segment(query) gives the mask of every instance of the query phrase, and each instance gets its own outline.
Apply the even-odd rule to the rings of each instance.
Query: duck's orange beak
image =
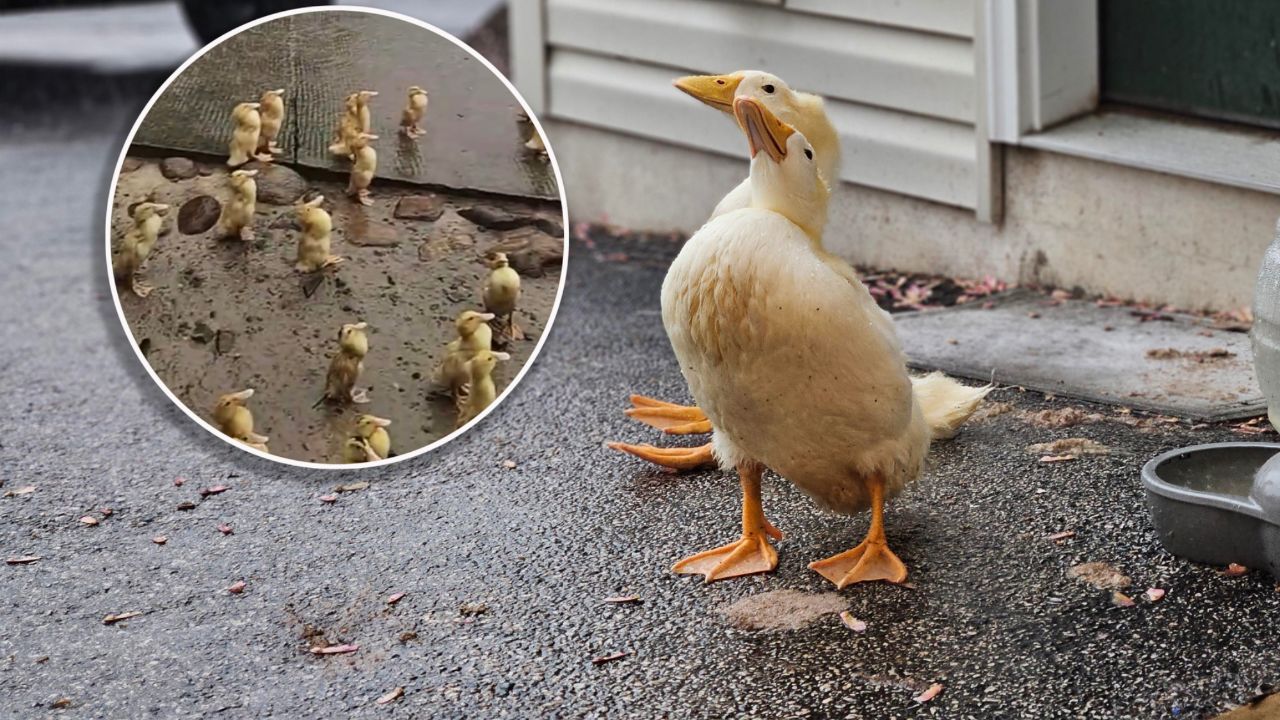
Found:
[[[734,96],[743,76],[739,73],[738,74],[720,75],[687,76],[676,79],[673,83],[675,87],[707,105],[727,113],[732,113]]]
[[[788,138],[795,132],[794,128],[776,117],[755,98],[741,97],[734,100],[733,109],[736,119],[746,135],[750,146],[750,154],[753,159],[762,150],[775,162],[781,162],[787,155],[786,147]]]

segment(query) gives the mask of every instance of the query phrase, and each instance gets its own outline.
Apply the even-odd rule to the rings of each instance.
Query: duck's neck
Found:
[[[785,217],[804,231],[813,244],[821,246],[827,217],[827,201],[824,193],[811,192],[807,194],[796,192],[783,177],[783,171],[764,155],[760,155],[752,162],[751,183],[751,207],[775,212]]]

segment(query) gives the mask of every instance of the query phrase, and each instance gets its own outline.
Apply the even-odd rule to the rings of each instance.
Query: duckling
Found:
[[[273,90],[266,90],[259,99],[260,108],[261,126],[258,148],[259,152],[274,154],[284,152],[276,143],[283,121],[285,109],[282,97],[284,88]]]
[[[302,230],[298,240],[296,269],[303,272],[313,272],[342,262],[343,258],[330,254],[330,238],[332,227],[332,221],[329,213],[319,206],[325,198],[321,195],[305,202],[299,202],[294,208]]]
[[[516,326],[514,320],[514,312],[521,293],[520,276],[510,265],[506,253],[499,252],[494,254],[490,264],[491,272],[486,281],[483,290],[484,309],[500,318],[505,317],[508,334],[511,340],[523,339],[523,334]]]
[[[426,131],[418,125],[423,119],[428,106],[428,93],[420,87],[415,85],[408,88],[408,97],[407,104],[402,113],[401,126],[401,131],[411,139],[424,135]]]
[[[492,331],[488,323],[495,318],[494,314],[465,311],[456,318],[455,325],[458,338],[447,344],[445,356],[435,374],[434,381],[436,385],[454,393],[469,380],[466,364],[478,351],[491,350],[492,338]]]
[[[253,158],[266,162],[272,161],[272,156],[268,153],[257,154],[262,124],[258,102],[243,102],[236,105],[231,116],[235,127],[229,146],[228,166],[237,167],[244,164]]]
[[[511,359],[507,353],[480,349],[465,365],[469,380],[458,391],[456,406],[458,411],[456,427],[461,427],[476,417],[496,400],[496,387],[492,378],[492,372],[497,362]]]
[[[256,206],[256,183],[254,179],[259,170],[249,170],[239,169],[230,173],[228,181],[233,194],[223,206],[218,222],[218,232],[221,237],[237,237],[244,241],[254,240],[253,222]]]
[[[325,392],[316,406],[325,400],[333,402],[362,404],[368,401],[364,391],[355,389],[355,385],[363,369],[363,360],[368,351],[368,340],[365,331],[367,323],[359,322],[352,324],[343,324],[339,334],[339,348],[332,358],[327,375]]]
[[[368,442],[363,438],[358,436],[354,436],[346,439],[343,445],[343,460],[347,463],[360,463],[376,461],[382,459],[374,451]]]
[[[247,445],[266,452],[268,437],[259,435],[254,432],[254,421],[251,411],[243,404],[254,395],[254,389],[250,388],[241,391],[227,394],[219,397],[213,411],[213,415],[219,430],[228,436]]]
[[[356,426],[357,435],[366,442],[376,457],[372,459],[383,459],[389,457],[390,453],[391,440],[388,432],[385,428],[391,424],[391,420],[378,417],[368,414],[363,414],[357,419]]]
[[[379,94],[375,91],[362,90],[355,93],[356,98],[357,116],[359,123],[359,131],[365,133],[370,133],[372,129],[371,124],[371,112],[369,106],[369,100]]]
[[[374,148],[369,144],[369,140],[376,140],[379,136],[361,132],[350,141],[349,146],[353,154],[353,160],[347,192],[362,204],[368,206],[373,204],[368,189],[372,181],[377,165],[377,154]]]
[[[548,158],[548,154],[542,137],[535,127],[530,138],[524,144],[525,149],[530,153],[544,159]]]
[[[112,259],[113,273],[118,284],[127,283],[132,292],[140,297],[146,297],[153,289],[137,281],[142,265],[149,256],[157,241],[163,222],[163,218],[169,209],[168,205],[151,202],[138,203],[131,214],[134,225],[121,241]]]
[[[353,93],[344,98],[344,111],[340,114],[334,140],[328,148],[330,153],[337,156],[352,158],[352,153],[350,146],[351,140],[362,131],[359,94]]]

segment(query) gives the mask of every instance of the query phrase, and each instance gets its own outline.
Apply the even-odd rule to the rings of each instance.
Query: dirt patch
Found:
[[[1014,410],[1015,406],[1011,403],[1007,402],[984,402],[970,417],[970,423],[977,423],[984,422]]]
[[[1094,562],[1075,565],[1067,570],[1068,578],[1079,580],[1099,589],[1119,590],[1128,587],[1131,583],[1131,579],[1113,566],[1103,562]]]
[[[1088,412],[1078,407],[1066,407],[1064,408],[1054,408],[1031,412],[1027,412],[1021,415],[1024,421],[1034,426],[1044,428],[1065,428],[1083,424],[1101,423],[1104,419],[1103,414]]]
[[[436,222],[393,218],[398,197],[418,194],[418,190],[374,185],[374,206],[365,209],[344,197],[345,181],[308,178],[310,190],[322,193],[333,219],[332,252],[347,259],[333,270],[306,276],[294,270],[297,236],[292,207],[257,203],[255,218],[256,239],[250,242],[216,239],[217,227],[193,236],[171,232],[161,237],[141,274],[156,290],[144,299],[125,291],[120,299],[129,327],[154,370],[181,402],[208,420],[217,396],[250,387],[256,390],[248,405],[254,415],[256,432],[270,437],[269,452],[291,458],[320,462],[340,462],[342,443],[363,411],[391,419],[392,453],[406,453],[453,432],[456,415],[451,398],[432,395],[431,377],[447,342],[455,337],[454,320],[461,311],[480,308],[486,252],[509,239],[507,232],[486,230],[458,216],[456,210],[474,205],[475,199],[440,194],[445,210]],[[112,237],[117,242],[131,225],[125,208],[146,196],[177,207],[204,194],[225,202],[229,194],[226,169],[218,168],[209,175],[174,181],[162,177],[158,160],[136,157],[137,169],[120,176],[113,207]],[[311,407],[321,395],[339,327],[359,320],[369,323],[369,351],[359,385],[369,389],[370,404],[349,408]],[[543,276],[522,278],[522,294],[516,318],[528,339],[511,344],[512,361],[498,364],[494,378],[500,394],[530,357],[551,313],[560,279],[558,267]],[[558,219],[559,207],[548,202],[486,201],[507,211]],[[363,228],[361,242],[378,244],[357,245],[348,235],[351,227]],[[436,252],[419,253],[427,245]],[[467,243],[449,241],[464,236]]]
[[[808,593],[792,590],[778,590],[745,597],[720,610],[731,626],[741,630],[760,631],[777,631],[798,630],[811,624],[826,615],[839,613],[847,608],[847,600],[837,593]]]
[[[1166,347],[1146,350],[1146,358],[1158,360],[1175,359],[1186,359],[1201,363],[1236,357],[1236,353],[1230,351],[1225,348],[1212,348],[1207,350],[1189,351]]]
[[[1076,458],[1088,455],[1110,455],[1110,449],[1101,443],[1085,438],[1066,438],[1054,441],[1034,444],[1027,447],[1027,452],[1036,455],[1067,456]]]

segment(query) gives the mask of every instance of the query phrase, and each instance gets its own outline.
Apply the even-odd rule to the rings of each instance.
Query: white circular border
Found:
[[[105,216],[105,246],[106,269],[117,314],[136,355],[150,376],[170,400],[203,429],[235,448],[274,462],[302,468],[339,471],[380,467],[415,458],[460,437],[498,408],[533,366],[549,335],[560,307],[567,278],[570,226],[568,220],[568,206],[562,177],[551,143],[540,122],[523,97],[507,78],[474,49],[449,33],[424,21],[391,11],[360,6],[324,6],[289,10],[263,17],[234,29],[201,48],[172,73],[153,95],[135,121],[120,152],[112,177]],[[161,95],[191,64],[220,43],[250,28],[288,16],[319,12],[352,12],[386,16],[422,28],[450,41],[479,61],[508,88],[543,139],[557,184],[562,214],[564,252],[555,302],[535,348],[516,376],[490,406],[462,427],[429,444],[404,454],[374,462],[344,464],[303,461],[267,453],[231,439],[213,426],[179,399],[161,379],[143,354],[125,317],[111,267],[112,216],[121,168],[141,124]]]

